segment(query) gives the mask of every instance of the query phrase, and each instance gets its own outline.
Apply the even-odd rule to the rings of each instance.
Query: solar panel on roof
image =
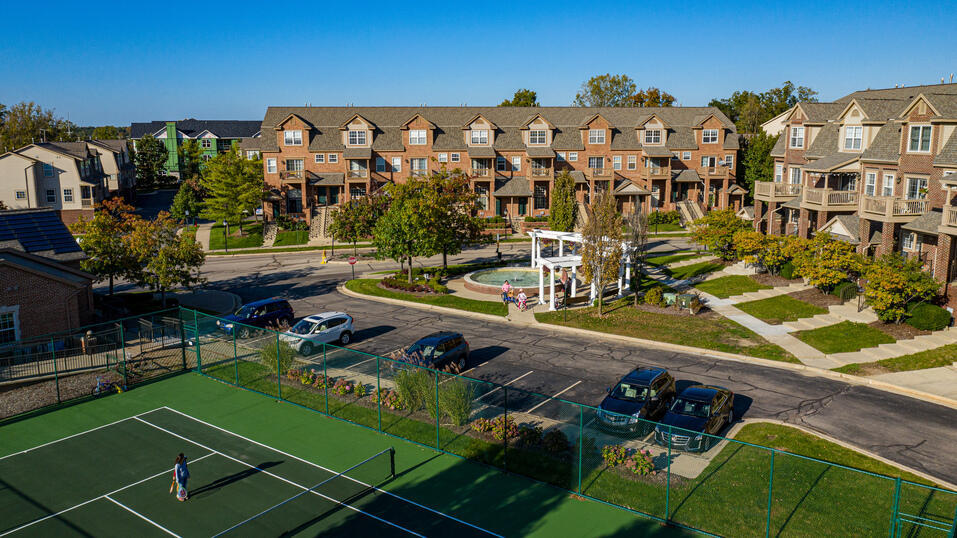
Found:
[[[53,211],[39,212],[0,214],[0,241],[17,240],[27,252],[50,251],[60,254],[82,251],[67,228]]]

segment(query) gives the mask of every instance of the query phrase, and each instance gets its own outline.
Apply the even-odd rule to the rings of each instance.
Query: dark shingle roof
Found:
[[[239,149],[244,150],[253,150],[257,151],[261,149],[261,137],[246,137],[241,139],[238,145]]]
[[[863,90],[854,92],[835,101],[838,102],[847,102],[854,98],[889,99],[901,99],[909,101],[913,99],[920,94],[932,93],[946,95],[957,95],[957,85],[953,84],[938,84],[934,85],[927,85],[896,88],[874,89]]]
[[[52,151],[83,160],[88,158],[91,156],[91,152],[86,142],[45,142],[36,144],[36,146],[48,149]]]
[[[48,259],[7,248],[8,249],[0,249],[0,261],[36,272],[44,273],[52,277],[78,287],[84,287],[90,284],[94,276]]]
[[[73,260],[85,258],[80,246],[53,209],[31,209],[23,210],[0,211],[0,247],[12,248],[57,260]]]
[[[807,121],[814,123],[822,123],[837,116],[844,108],[846,104],[837,103],[803,102],[799,104],[807,117]]]
[[[691,127],[676,127],[669,131],[666,143],[666,148],[673,149],[687,150],[698,149],[693,130]]]
[[[673,180],[676,182],[697,182],[701,181],[700,177],[695,169],[687,169],[683,170],[676,174],[673,173]]]
[[[910,222],[902,225],[902,229],[927,234],[937,235],[942,217],[942,210],[938,209],[933,209],[924,213]]]
[[[495,151],[492,147],[484,146],[473,146],[468,148],[468,156],[475,158],[491,158],[495,157]]]
[[[555,157],[555,151],[549,147],[527,147],[527,153],[529,157],[538,157],[542,158],[549,157]]]
[[[779,135],[775,144],[770,153],[771,156],[778,156],[782,157],[785,155],[786,147],[786,136],[784,132]]]
[[[532,195],[527,179],[525,177],[517,176],[510,179],[495,179],[495,189],[493,193],[496,197],[509,196],[515,196],[520,197]]]
[[[730,150],[736,150],[740,148],[740,135],[733,133],[728,133],[724,140],[723,149]]]
[[[570,172],[569,175],[574,179],[575,183],[587,183],[587,180],[583,171],[576,170]]]
[[[371,159],[372,149],[367,147],[368,148],[345,148],[343,154],[343,158],[348,159],[367,159],[365,160]]]
[[[896,122],[889,122],[882,126],[875,137],[866,150],[862,153],[862,160],[896,162],[900,156],[900,148],[901,124]]]
[[[614,194],[635,195],[646,195],[650,194],[650,191],[634,183],[629,179],[616,179],[615,181]]]
[[[644,153],[648,156],[655,157],[670,157],[673,155],[672,151],[667,148],[663,146],[644,146],[642,149]]]
[[[945,142],[939,154],[934,158],[934,165],[957,166],[957,130],[954,130],[951,134],[949,140]]]
[[[861,155],[856,153],[844,153],[836,152],[816,160],[804,166],[804,170],[812,172],[829,172],[860,159]]]
[[[819,158],[834,153],[838,148],[839,125],[833,123],[829,123],[822,128],[808,148],[806,154],[806,158]]]
[[[261,121],[251,120],[206,120],[187,119],[176,121],[176,129],[190,137],[194,137],[207,130],[220,138],[238,138],[251,137],[260,131]],[[153,121],[149,122],[132,123],[130,129],[130,137],[137,140],[146,134],[153,134],[166,128],[166,121]]]
[[[345,184],[344,177],[345,174],[340,172],[321,172],[323,173],[313,174],[314,178],[310,179],[309,184],[316,186],[340,186]]]
[[[92,144],[107,148],[116,153],[128,151],[128,141],[124,139],[108,139],[104,140],[90,140]]]

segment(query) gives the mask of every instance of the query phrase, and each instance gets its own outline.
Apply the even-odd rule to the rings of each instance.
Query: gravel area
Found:
[[[16,385],[8,385],[0,388],[0,418],[8,417],[58,403],[57,392],[57,380],[51,379],[32,383]],[[96,371],[59,377],[59,402],[90,395],[95,384],[97,376],[109,381],[117,382],[121,380],[121,376],[114,371]]]

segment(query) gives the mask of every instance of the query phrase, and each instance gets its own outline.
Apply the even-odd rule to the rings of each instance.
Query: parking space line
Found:
[[[349,369],[371,361],[378,360],[376,359],[378,358],[374,357],[373,358],[351,365],[342,369],[346,370],[350,370]]]
[[[562,394],[573,388],[583,381],[579,380],[557,393],[551,396],[551,398],[556,398]],[[527,411],[525,412],[531,414],[535,410],[551,400],[551,399],[544,400]]]
[[[529,371],[524,374],[507,382],[480,396],[474,399],[473,398],[473,402],[478,400],[495,392],[505,386],[507,386],[527,376],[535,371]]]

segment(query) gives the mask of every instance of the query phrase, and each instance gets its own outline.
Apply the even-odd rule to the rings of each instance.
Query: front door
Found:
[[[927,178],[918,178],[913,177],[908,178],[907,187],[906,198],[911,200],[922,199],[926,197],[928,183]]]
[[[527,198],[518,198],[518,216],[525,216],[527,212]]]
[[[503,207],[502,200],[501,198],[496,198],[495,201],[495,215],[498,216],[503,216],[503,212],[502,211]]]

